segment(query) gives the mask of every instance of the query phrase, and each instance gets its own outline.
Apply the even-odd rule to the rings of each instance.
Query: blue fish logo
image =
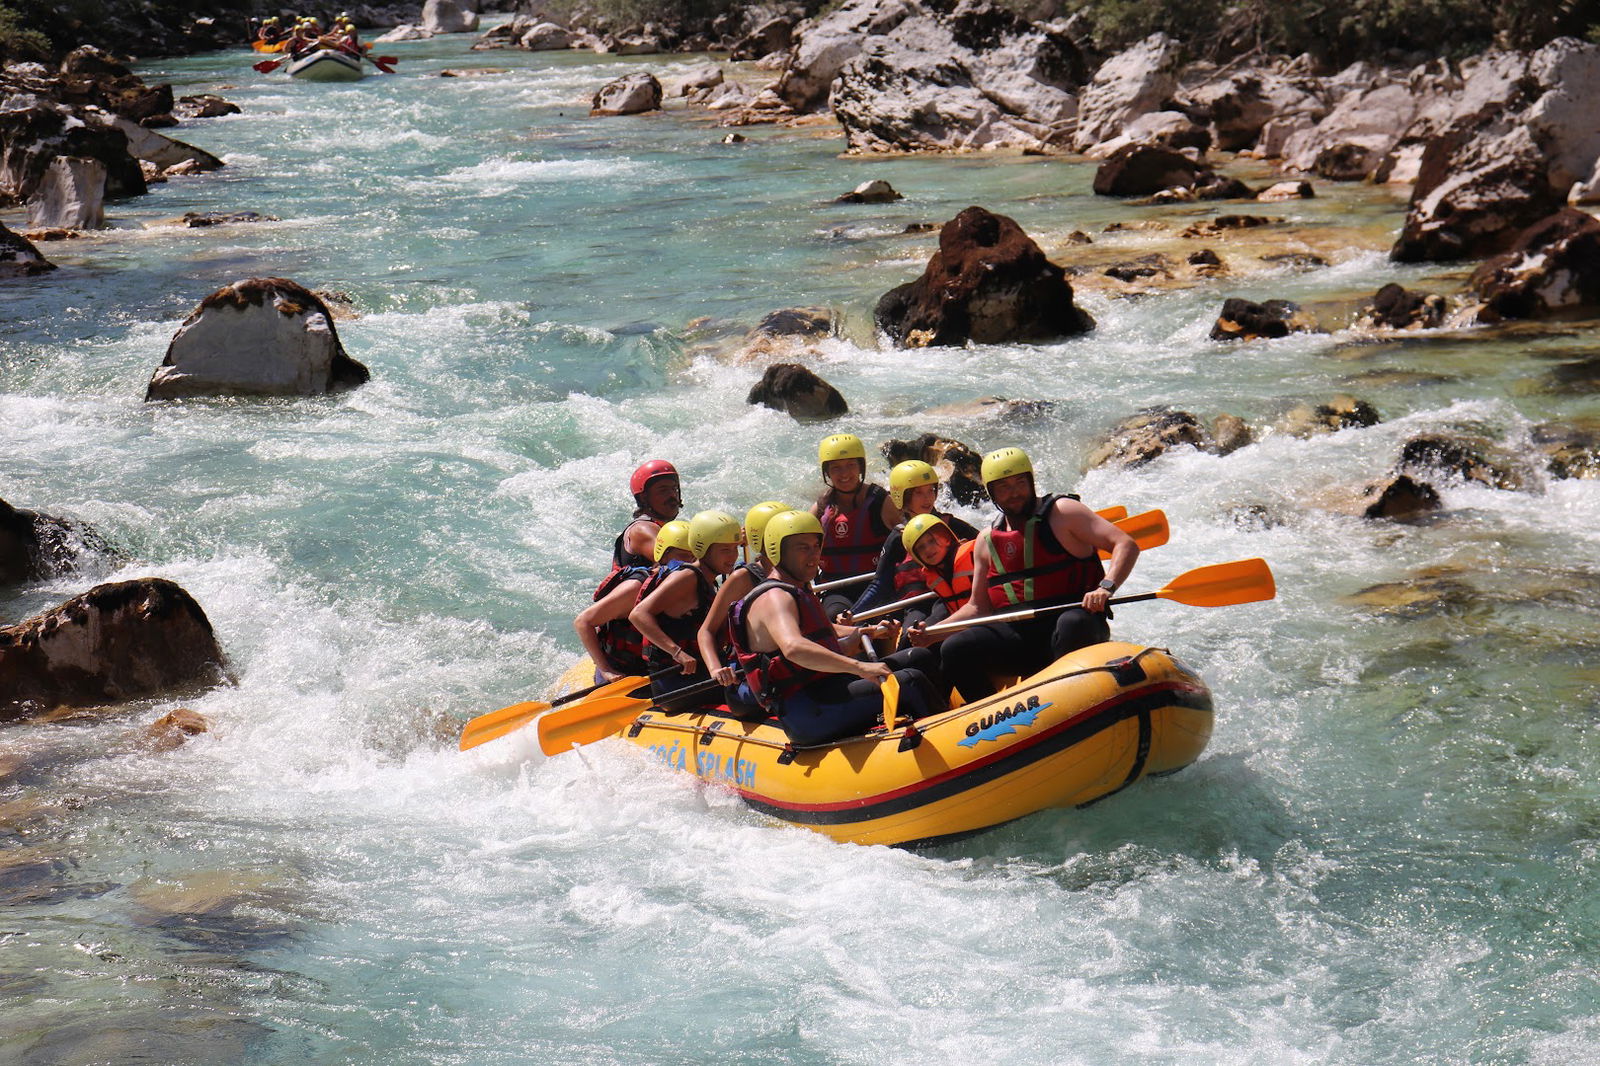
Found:
[[[959,746],[974,748],[981,742],[997,740],[1001,737],[1016,734],[1019,728],[1033,726],[1039,713],[1054,703],[1039,704],[1037,697],[1032,697],[1026,704],[1020,703],[1008,709],[985,715],[977,721],[969,724],[967,737],[959,742]]]

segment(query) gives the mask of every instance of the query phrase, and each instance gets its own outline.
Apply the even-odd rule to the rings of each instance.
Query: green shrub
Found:
[[[28,24],[21,13],[7,6],[0,5],[0,61],[26,61],[49,62],[53,59],[53,50],[49,39]]]

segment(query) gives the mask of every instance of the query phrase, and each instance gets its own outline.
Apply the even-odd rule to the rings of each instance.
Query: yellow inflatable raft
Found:
[[[667,765],[730,788],[755,809],[843,841],[864,844],[917,845],[963,836],[1046,809],[1082,806],[1110,795],[1142,778],[1175,772],[1195,761],[1210,740],[1213,718],[1212,693],[1197,675],[1164,650],[1111,641],[1076,651],[990,698],[893,730],[825,747],[794,750],[775,722],[744,723],[713,711],[675,714],[650,706],[621,735]]]

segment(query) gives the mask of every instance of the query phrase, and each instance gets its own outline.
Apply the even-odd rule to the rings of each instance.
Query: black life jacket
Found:
[[[636,515],[615,539],[613,551],[613,568],[618,569],[626,567],[642,567],[649,568],[654,566],[654,559],[629,551],[625,547],[626,535],[633,525],[643,521],[654,523],[659,527],[661,523],[649,515]]]
[[[698,659],[697,634],[708,613],[715,594],[715,588],[695,564],[676,560],[658,568],[640,589],[639,602],[643,601],[671,574],[687,569],[694,573],[698,584],[696,605],[688,612],[678,617],[662,614],[655,615],[656,623],[673,642]],[[646,640],[644,644],[645,659],[651,674],[674,666],[676,662],[660,648]]]

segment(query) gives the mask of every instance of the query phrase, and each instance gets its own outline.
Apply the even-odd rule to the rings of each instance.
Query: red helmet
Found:
[[[665,476],[678,477],[678,472],[670,462],[658,459],[648,461],[638,467],[630,477],[630,489],[635,498],[643,493],[648,483],[656,478]]]

